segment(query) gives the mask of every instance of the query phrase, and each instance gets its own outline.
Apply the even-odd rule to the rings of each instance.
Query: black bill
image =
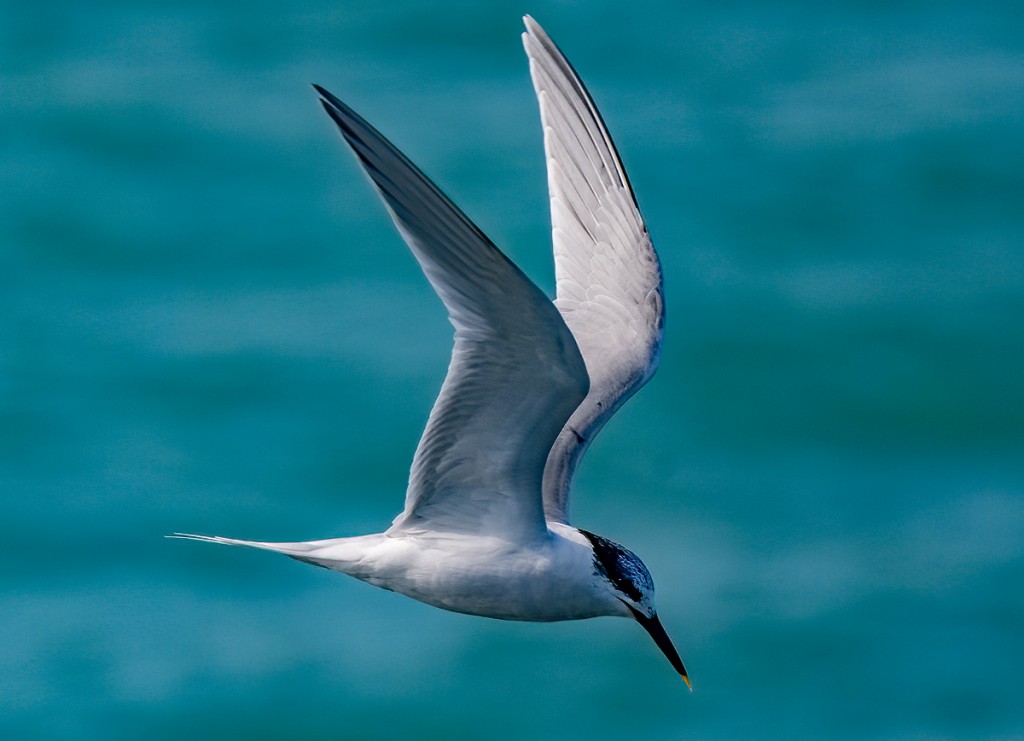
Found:
[[[630,607],[631,612],[639,624],[647,631],[692,692],[692,685],[684,665],[678,653],[656,614],[649,618]]]

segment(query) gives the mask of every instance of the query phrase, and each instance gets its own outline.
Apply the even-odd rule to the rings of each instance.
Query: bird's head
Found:
[[[654,584],[650,573],[638,556],[620,545],[600,536],[581,530],[593,548],[595,570],[602,583],[630,614],[650,635],[692,691],[692,687],[682,660],[660,622],[654,604]]]

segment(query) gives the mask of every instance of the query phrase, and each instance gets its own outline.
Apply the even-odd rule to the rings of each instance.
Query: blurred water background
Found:
[[[612,2],[99,2],[54,5],[0,2],[0,734],[5,738],[674,738],[970,738],[1024,735],[1024,35],[1016,3]],[[381,530],[400,509],[410,458],[447,364],[451,331],[438,304],[307,84],[319,82],[353,105],[405,149],[545,289],[553,287],[541,129],[519,37],[521,13],[533,13],[581,70],[617,140],[664,263],[669,318],[661,373],[600,435],[577,477],[574,521],[636,549],[655,573],[661,614],[695,679],[691,697],[640,628],[620,619],[528,626],[453,615],[281,557],[162,539],[176,530],[288,541]]]

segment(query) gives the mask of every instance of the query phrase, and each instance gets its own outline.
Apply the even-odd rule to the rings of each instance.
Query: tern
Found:
[[[661,268],[625,170],[595,104],[575,70],[541,27],[527,15],[523,40],[541,113],[548,175],[557,297],[552,301],[402,152],[337,97],[316,85],[321,104],[355,154],[444,307],[456,332],[449,368],[412,462],[404,509],[383,533],[303,542],[261,542],[181,533],[170,536],[268,550],[345,574],[442,609],[496,619],[543,622],[617,616],[635,619],[649,634],[691,690],[686,668],[655,612],[653,579],[641,559],[625,547],[568,523],[568,501],[573,472],[602,425],[656,372],[663,334],[664,310]]]

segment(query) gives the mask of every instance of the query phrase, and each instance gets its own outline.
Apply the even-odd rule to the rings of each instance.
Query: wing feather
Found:
[[[447,374],[413,459],[404,510],[392,524],[392,531],[472,532],[503,537],[520,542],[547,532],[540,494],[545,463],[556,436],[588,391],[586,367],[572,335],[555,305],[413,163],[353,110],[319,86],[322,103],[370,177],[396,225],[444,305],[455,328],[454,348]]]
[[[549,183],[557,293],[555,303],[577,341],[590,378],[590,391],[558,436],[550,452],[544,472],[543,492],[545,515],[549,521],[566,522],[569,490],[576,466],[594,436],[621,405],[649,380],[657,368],[664,318],[661,269],[623,165],[592,98],[568,61],[538,24],[527,15],[523,39],[541,112]]]

